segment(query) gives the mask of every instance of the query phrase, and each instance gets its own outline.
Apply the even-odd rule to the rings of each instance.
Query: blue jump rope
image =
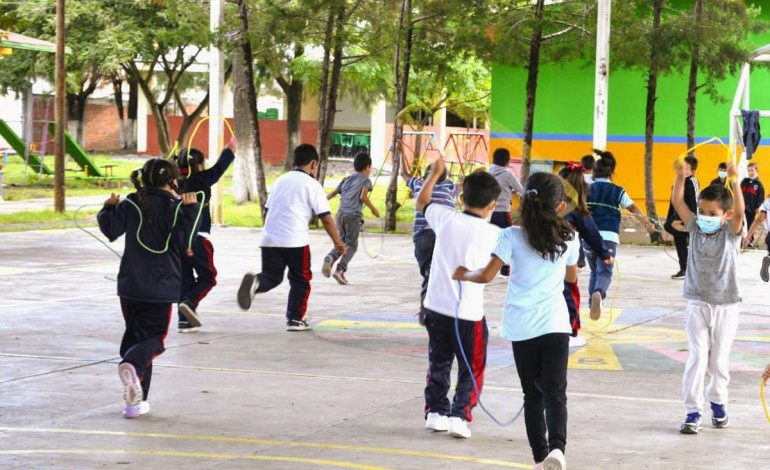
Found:
[[[455,332],[456,338],[461,355],[471,377],[473,386],[478,398],[478,403],[481,409],[498,425],[502,427],[506,427],[514,423],[521,415],[524,409],[524,403],[515,415],[509,421],[502,421],[495,417],[484,405],[481,399],[481,392],[476,381],[474,374],[462,345],[459,329],[459,313],[460,303],[462,299],[462,284],[459,280],[457,282],[459,289],[459,297],[458,302],[455,308]]]

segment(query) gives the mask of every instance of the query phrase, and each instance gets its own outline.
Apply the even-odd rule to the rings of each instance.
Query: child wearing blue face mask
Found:
[[[736,259],[741,241],[744,213],[744,203],[737,181],[737,170],[732,162],[727,168],[728,174],[727,185],[710,185],[700,193],[697,215],[692,212],[684,201],[685,169],[679,168],[672,195],[672,202],[690,236],[690,244],[685,281],[684,295],[688,300],[685,316],[685,329],[688,337],[689,355],[683,377],[683,395],[687,420],[680,426],[680,432],[686,434],[697,434],[701,428],[700,421],[704,406],[704,374],[707,370],[711,379],[706,390],[712,412],[712,425],[717,428],[727,427],[728,421],[725,406],[728,400],[729,366],[730,350],[736,334],[738,321],[738,304],[741,300],[738,289],[736,271]]]
[[[718,174],[717,178],[713,179],[710,184],[713,185],[720,185],[725,186],[727,183],[727,178],[728,174],[727,169],[727,163],[721,162],[718,166]]]

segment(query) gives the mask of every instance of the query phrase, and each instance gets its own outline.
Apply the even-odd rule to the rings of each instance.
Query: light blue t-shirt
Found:
[[[579,238],[576,236],[567,243],[567,250],[553,262],[544,258],[532,248],[526,240],[520,227],[514,226],[501,231],[498,242],[493,254],[506,264],[511,266],[511,272],[508,284],[503,314],[501,337],[511,341],[522,341],[553,333],[571,333],[568,308],[563,293],[566,267],[576,265],[579,257]]]

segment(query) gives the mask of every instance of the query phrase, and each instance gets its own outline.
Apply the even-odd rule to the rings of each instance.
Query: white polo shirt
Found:
[[[497,241],[500,229],[480,217],[459,212],[454,209],[436,203],[428,205],[424,214],[429,226],[435,231],[436,238],[426,298],[424,304],[427,309],[446,316],[455,317],[455,312],[459,302],[459,319],[479,322],[484,317],[484,284],[453,281],[452,276],[458,266],[463,266],[470,270],[480,269],[487,265]],[[460,288],[458,284],[462,284],[462,300],[460,296]]]
[[[301,170],[295,169],[279,177],[274,184],[266,204],[268,210],[263,233],[260,243],[260,247],[282,247],[286,248],[303,247],[310,244],[309,229],[308,224],[313,212],[320,216],[330,213],[327,197],[322,186],[317,180]]]

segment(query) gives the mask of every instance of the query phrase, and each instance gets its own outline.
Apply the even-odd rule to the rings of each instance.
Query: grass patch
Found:
[[[73,216],[75,211],[69,211],[62,213],[58,213],[52,210],[43,210],[41,211],[23,211],[7,214],[0,214],[0,232],[12,232],[30,230],[57,229],[74,227]],[[95,226],[98,209],[94,209],[82,210],[78,212],[78,221],[81,226]]]

